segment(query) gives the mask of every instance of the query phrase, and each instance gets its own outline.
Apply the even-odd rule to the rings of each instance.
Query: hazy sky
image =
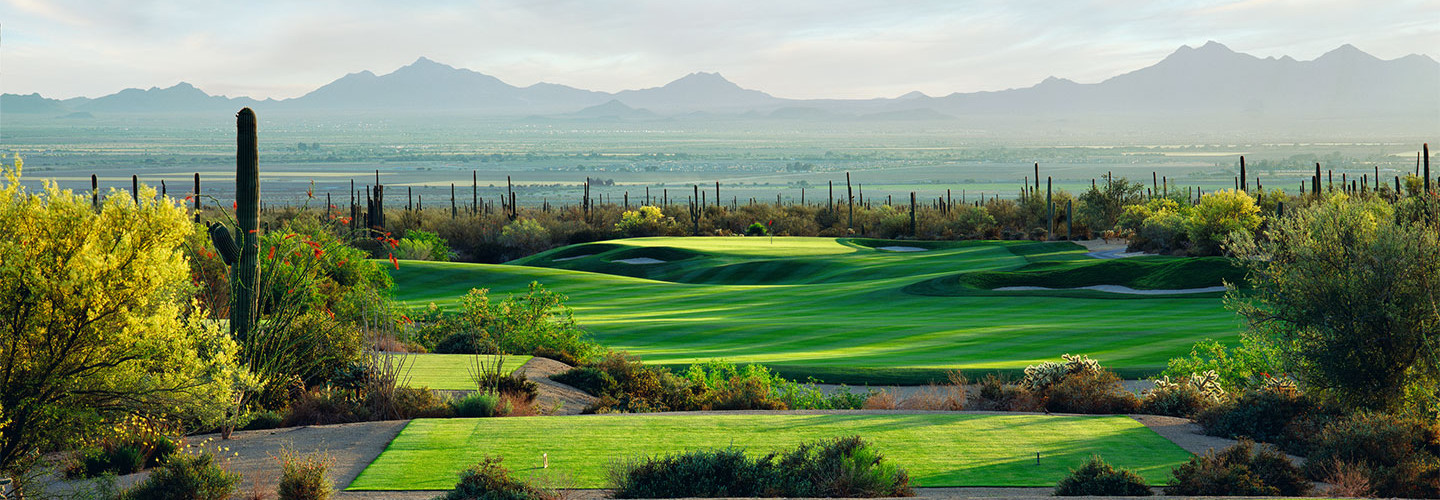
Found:
[[[100,96],[128,87],[169,86],[184,80],[213,94],[284,98],[298,96],[348,73],[366,69],[385,74],[422,56],[485,73],[520,87],[542,81],[607,91],[658,86],[694,71],[719,72],[738,84],[790,98],[860,98],[896,96],[916,89],[932,95],[1030,86],[1051,75],[1089,83],[1152,64],[1179,47],[1215,40],[1243,53],[1310,59],[1347,42],[1386,60],[1417,52],[1440,58],[1440,0],[1250,0],[1228,1],[1138,0],[887,0],[699,0],[604,1],[523,0],[403,2],[390,0],[231,1],[99,0],[4,0],[0,8],[3,42],[0,52],[0,90],[9,93],[39,92],[49,97]]]

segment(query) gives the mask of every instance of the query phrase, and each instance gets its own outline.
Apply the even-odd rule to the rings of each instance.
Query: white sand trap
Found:
[[[633,258],[615,260],[612,262],[616,262],[635,265],[664,263],[668,261],[661,260],[647,257],[641,257],[637,258]]]
[[[1117,285],[1096,285],[1076,288],[1056,288],[1029,286],[1016,286],[995,288],[994,291],[1032,291],[1055,290],[1092,290],[1111,293],[1146,295],[1188,294],[1218,292],[1225,291],[1226,287],[1220,286],[1186,289],[1167,289],[1143,290]]]
[[[573,260],[588,257],[595,255],[596,254],[587,254],[583,255],[552,259],[552,261],[556,262]]]
[[[1086,253],[1087,256],[1098,259],[1112,259],[1127,258],[1146,255],[1144,252],[1125,252],[1123,248],[1119,249],[1097,251]]]
[[[883,247],[876,247],[877,250],[881,250],[895,252],[921,252],[929,250],[927,249],[918,247],[906,246],[887,246]]]

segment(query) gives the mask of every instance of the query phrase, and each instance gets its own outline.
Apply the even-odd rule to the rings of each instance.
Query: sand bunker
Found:
[[[595,255],[596,254],[585,254],[583,255],[573,256],[569,257],[559,258],[552,259],[552,261],[556,262],[573,260],[588,257]]]
[[[995,288],[994,291],[1034,291],[1057,290],[1092,290],[1111,293],[1146,295],[1186,294],[1220,292],[1225,291],[1226,287],[1220,286],[1186,289],[1167,289],[1145,290],[1116,285],[1096,285],[1076,288],[1054,288],[1030,286],[1016,286]]]
[[[876,247],[877,250],[881,250],[895,252],[918,252],[927,251],[928,249],[918,247],[906,246],[886,246],[882,247]]]
[[[1145,255],[1145,252],[1126,252],[1123,247],[1118,249],[1096,251],[1087,253],[1087,256],[1098,259],[1112,259],[1127,258]]]
[[[635,265],[646,264],[653,264],[664,263],[667,261],[646,257],[635,258],[622,259],[611,261],[622,263]]]

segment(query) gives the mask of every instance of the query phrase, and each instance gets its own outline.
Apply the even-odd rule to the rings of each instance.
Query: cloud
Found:
[[[421,56],[490,74],[517,86],[544,81],[606,91],[657,86],[694,71],[718,71],[744,85],[787,97],[879,97],[920,90],[933,95],[1028,86],[1052,75],[1083,81],[1097,81],[1151,64],[1183,44],[1198,45],[1212,39],[1255,55],[1310,58],[1348,42],[1386,59],[1440,47],[1440,15],[1427,1],[1295,0],[1188,1],[1080,0],[1069,2],[1002,0],[881,2],[868,0],[732,1],[650,0],[629,1],[499,0],[399,3],[380,0],[210,2],[182,7],[163,1],[6,0],[0,9],[5,31],[3,90],[62,97],[107,94],[126,87],[168,86],[183,79],[213,93],[283,98],[297,96],[353,71],[370,70],[384,74]]]

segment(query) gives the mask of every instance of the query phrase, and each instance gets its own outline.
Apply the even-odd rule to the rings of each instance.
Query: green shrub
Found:
[[[279,428],[283,424],[284,416],[282,413],[274,411],[265,411],[252,414],[251,419],[241,430],[262,430]]]
[[[1141,404],[1141,413],[1191,418],[1200,412],[1224,401],[1226,392],[1222,389],[1220,374],[1215,370],[1209,370],[1203,373],[1194,373],[1176,382],[1171,382],[1169,375],[1155,381],[1155,387],[1144,395]]]
[[[502,458],[485,456],[477,465],[461,472],[459,481],[454,489],[439,497],[438,500],[552,500],[559,497],[555,492],[540,488],[518,479],[511,477],[511,472],[501,465]]]
[[[239,474],[227,471],[217,465],[212,454],[191,455],[184,453],[177,453],[165,464],[151,473],[148,477],[133,488],[120,494],[120,500],[224,500],[234,494],[241,478]]]
[[[800,445],[789,451],[751,458],[740,448],[700,450],[643,458],[615,464],[610,471],[612,494],[617,498],[738,497],[876,497],[913,495],[908,476],[902,469],[890,463],[859,437],[853,436]]]
[[[452,403],[455,416],[465,418],[494,417],[499,404],[499,397],[494,394],[476,391],[456,400]]]
[[[391,418],[400,419],[429,418],[444,418],[452,416],[449,399],[427,388],[405,387],[395,387],[390,393],[387,406],[391,409]],[[380,396],[379,391],[373,391],[366,394],[369,406],[374,407],[382,405],[374,399]]]
[[[418,248],[425,248],[429,258],[423,260],[443,261],[447,261],[451,260],[452,254],[447,241],[436,233],[427,231],[413,229],[406,231],[405,236],[400,242],[400,246],[405,246],[405,241],[409,241]]]
[[[1053,494],[1057,496],[1149,496],[1153,494],[1148,485],[1139,475],[1129,470],[1118,470],[1096,455],[1080,468],[1074,470],[1057,484]]]
[[[111,448],[97,447],[85,449],[80,458],[81,473],[82,477],[95,477],[108,473],[123,475],[138,472],[145,467],[145,458],[137,443],[128,443]]]
[[[1440,425],[1432,420],[1368,412],[1337,419],[1326,426],[1314,439],[1310,448],[1306,469],[1312,478],[1321,479],[1327,474],[1326,465],[1336,463],[1355,464],[1366,470],[1370,485],[1376,494],[1383,497],[1440,498]]]
[[[768,228],[762,222],[754,222],[745,228],[745,236],[764,236],[768,234]]]
[[[484,373],[477,382],[480,387],[494,388],[499,394],[506,395],[526,403],[533,403],[538,396],[539,392],[538,385],[534,382],[530,381],[523,375],[516,373],[505,375],[493,373]]]
[[[301,455],[288,448],[282,448],[281,454],[277,459],[281,464],[282,474],[277,490],[278,500],[325,500],[333,497],[334,485],[326,475],[332,460],[326,455],[319,453]]]
[[[1172,470],[1174,480],[1165,489],[1165,494],[1173,496],[1304,496],[1310,491],[1311,485],[1304,477],[1300,469],[1293,464],[1286,455],[1270,446],[1262,446],[1257,453],[1253,441],[1242,439],[1239,443],[1224,450],[1217,454],[1212,450],[1203,455],[1193,456],[1190,461]]]

